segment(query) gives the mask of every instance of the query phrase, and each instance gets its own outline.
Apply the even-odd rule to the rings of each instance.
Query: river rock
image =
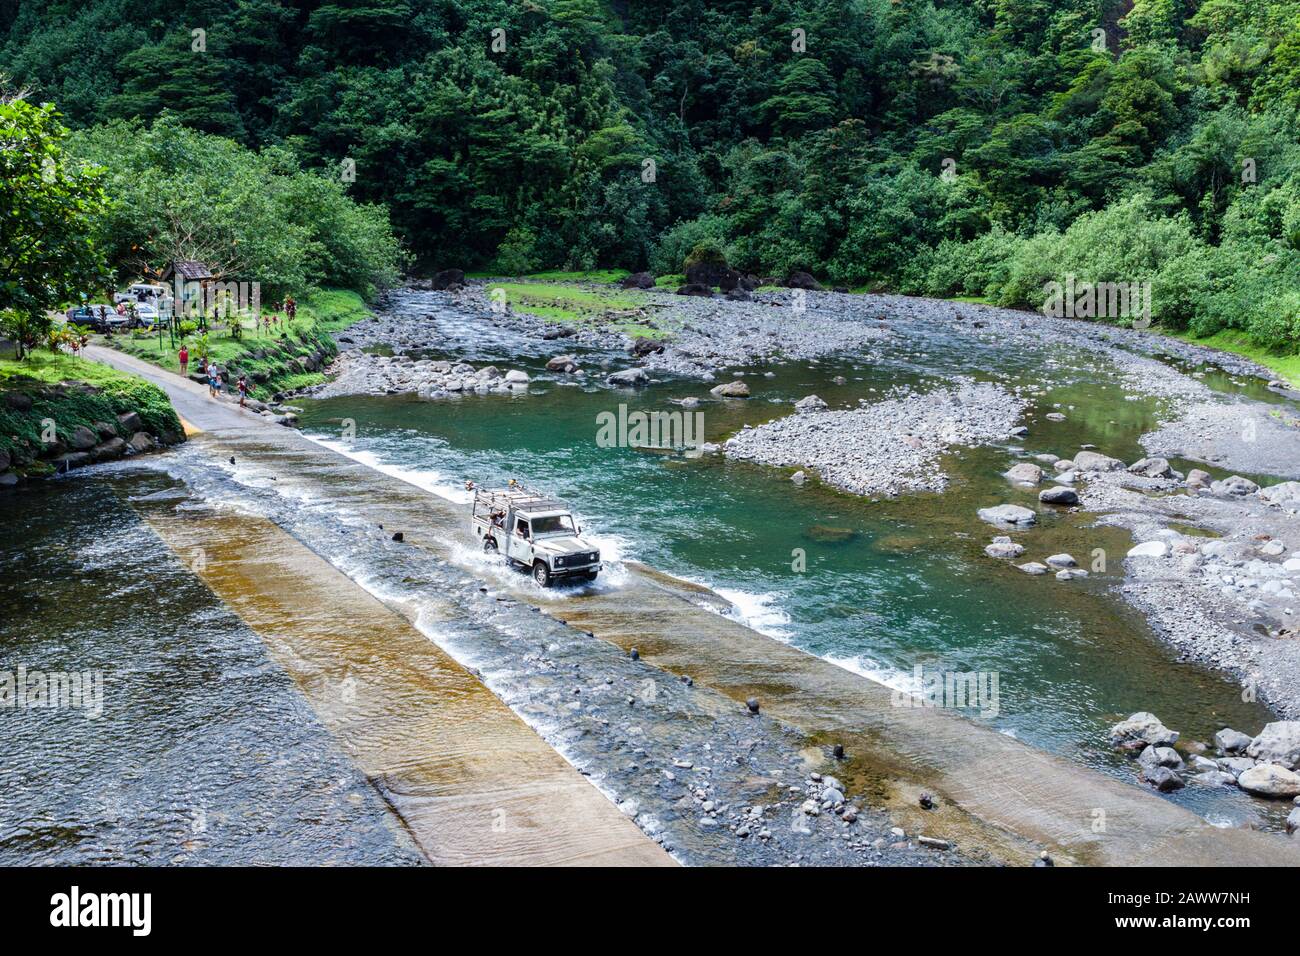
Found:
[[[1259,491],[1259,485],[1241,476],[1235,475],[1220,481],[1213,481],[1210,486],[1210,490],[1213,494],[1234,497],[1244,497]]]
[[[1224,754],[1242,754],[1252,742],[1252,738],[1248,735],[1230,728],[1223,728],[1215,733],[1214,737],[1215,745]]]
[[[1251,742],[1246,749],[1246,755],[1259,761],[1277,764],[1289,770],[1295,770],[1300,764],[1300,721],[1276,721],[1268,724]]]
[[[79,425],[72,430],[68,440],[71,447],[79,451],[86,451],[94,447],[99,441],[99,437],[90,427]]]
[[[441,291],[463,286],[465,281],[465,276],[463,270],[453,268],[440,271],[433,276],[431,283],[433,289]]]
[[[622,288],[651,289],[655,287],[655,280],[654,276],[647,272],[638,272],[629,275],[622,280],[620,284]]]
[[[1162,766],[1157,766],[1150,768],[1145,768],[1142,772],[1142,778],[1161,792],[1170,792],[1180,789],[1185,786],[1183,780],[1169,768]]]
[[[1079,498],[1076,490],[1063,486],[1057,486],[1043,490],[1038,496],[1041,503],[1063,506],[1072,506],[1078,504]]]
[[[1165,458],[1143,458],[1128,467],[1128,472],[1133,474],[1151,478],[1164,478],[1171,477],[1172,471],[1170,464]]]
[[[650,380],[647,374],[642,368],[629,368],[609,375],[606,380],[608,384],[616,386],[629,387],[642,386]]]
[[[1300,508],[1300,481],[1287,481],[1263,488],[1259,492],[1259,497],[1268,503],[1294,508]]]
[[[1300,775],[1275,764],[1257,764],[1237,777],[1237,783],[1243,790],[1261,796],[1280,798],[1289,798],[1300,795]]]
[[[1246,771],[1257,765],[1256,761],[1247,757],[1230,757],[1228,758],[1222,758],[1216,761],[1219,767],[1225,771],[1231,774],[1236,778]]]
[[[1055,576],[1057,580],[1067,581],[1088,576],[1088,572],[1080,568],[1066,568],[1056,572]]]
[[[548,360],[546,367],[547,371],[568,371],[572,368],[577,368],[576,358],[572,355],[557,355]]]
[[[1139,742],[1158,747],[1170,747],[1178,740],[1179,734],[1166,727],[1159,719],[1149,712],[1137,712],[1112,727],[1109,732],[1110,741],[1113,747]]]
[[[1187,487],[1193,490],[1208,489],[1212,482],[1212,478],[1209,473],[1199,469],[1191,469],[1188,473],[1186,481]]]
[[[1124,470],[1126,466],[1122,461],[1096,452],[1088,451],[1080,451],[1075,456],[1074,461],[1077,469],[1081,471],[1096,471],[1103,472]]]
[[[1058,568],[1073,568],[1077,567],[1077,561],[1070,555],[1066,553],[1059,553],[1046,558],[1046,563],[1050,566]]]
[[[1058,459],[1053,464],[1054,470],[1059,473],[1076,471],[1077,467],[1076,462],[1069,459]]]
[[[1014,504],[1004,504],[997,506],[978,510],[978,517],[985,522],[997,525],[1011,524],[1009,525],[1030,526],[1036,522],[1036,515],[1032,510]]]
[[[815,394],[811,394],[796,402],[794,407],[797,412],[803,413],[824,410],[828,408],[827,403]]]
[[[1192,783],[1204,786],[1236,786],[1236,778],[1226,772],[1216,770],[1198,773],[1190,778]]]
[[[1300,806],[1290,812],[1286,820],[1285,826],[1287,834],[1294,834],[1300,831]]]
[[[985,553],[990,557],[996,558],[1013,559],[1023,554],[1025,548],[1004,535],[994,539],[992,543],[985,547]]]
[[[748,385],[741,381],[732,381],[723,383],[711,389],[709,393],[717,397],[734,398],[746,398],[750,397],[750,391]]]
[[[513,384],[525,384],[530,381],[530,377],[527,373],[520,370],[509,370],[505,376],[505,382]]]
[[[131,438],[128,444],[134,453],[140,453],[151,450],[155,447],[156,443],[152,436],[143,431],[137,431]]]
[[[108,440],[98,444],[92,449],[91,453],[95,460],[101,462],[115,459],[124,456],[127,446],[125,440],[119,437],[114,437]]]
[[[1046,565],[1036,562],[1029,562],[1016,566],[1023,572],[1035,576],[1047,574],[1049,570]]]
[[[117,417],[119,423],[124,430],[130,433],[142,431],[144,427],[139,415],[134,411],[119,414]]]
[[[811,291],[822,291],[823,288],[817,280],[807,272],[799,271],[791,272],[785,282],[786,288],[797,289],[801,289]]]
[[[1042,480],[1043,472],[1041,467],[1033,463],[1023,462],[1013,466],[1004,473],[1004,477],[1018,484],[1032,485],[1037,484]]]
[[[1144,768],[1165,767],[1175,770],[1182,769],[1183,761],[1177,752],[1172,747],[1164,746],[1158,747],[1149,745],[1139,754],[1138,761]]]
[[[1148,541],[1140,544],[1130,549],[1127,553],[1127,557],[1150,558],[1159,558],[1164,557],[1167,552],[1168,548],[1167,544],[1162,541]]]

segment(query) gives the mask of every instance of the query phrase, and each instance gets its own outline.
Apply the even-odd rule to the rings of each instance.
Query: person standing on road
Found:
[[[188,373],[188,367],[189,353],[186,345],[183,342],[178,353],[178,358],[180,373],[182,377],[186,377]]]
[[[208,380],[210,397],[216,399],[219,387],[219,376],[215,365],[211,364],[208,367]]]

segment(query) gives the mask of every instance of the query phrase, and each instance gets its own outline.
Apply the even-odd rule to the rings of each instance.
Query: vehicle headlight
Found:
[[[565,556],[557,556],[554,560],[554,564],[557,566],[562,566],[566,563],[567,559]]]
[[[599,552],[592,552],[588,557],[588,561],[595,562],[599,560]]]

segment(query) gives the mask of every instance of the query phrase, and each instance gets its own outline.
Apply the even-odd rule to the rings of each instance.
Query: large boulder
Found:
[[[716,386],[709,390],[711,394],[717,397],[732,398],[746,398],[750,397],[750,390],[747,384],[742,381],[731,381]]]
[[[1149,712],[1137,712],[1112,727],[1109,732],[1109,738],[1112,746],[1128,746],[1140,743],[1157,747],[1170,747],[1178,740],[1179,734],[1166,727],[1159,719]]]
[[[1190,469],[1187,475],[1186,482],[1188,488],[1193,490],[1208,489],[1212,483],[1212,476],[1208,473],[1200,469]]]
[[[1213,481],[1210,486],[1210,490],[1213,494],[1237,497],[1244,497],[1255,493],[1260,490],[1257,484],[1241,476],[1234,475],[1220,481]]]
[[[1179,771],[1183,766],[1183,761],[1178,752],[1171,747],[1165,746],[1158,747],[1149,745],[1139,753],[1138,762],[1145,768],[1149,769],[1159,766]]]
[[[546,367],[548,371],[570,371],[577,368],[575,356],[571,355],[557,355],[548,360]]]
[[[1004,477],[1015,483],[1029,485],[1036,485],[1042,480],[1043,472],[1041,466],[1028,462],[1022,462],[1013,466],[1004,473]]]
[[[785,287],[793,289],[800,289],[812,291],[822,291],[823,287],[818,282],[811,274],[803,271],[793,271],[788,276],[785,282]]]
[[[1261,796],[1279,798],[1292,798],[1300,794],[1300,775],[1275,764],[1261,763],[1243,772],[1237,779],[1238,786],[1250,793]]]
[[[1025,549],[1022,545],[1014,542],[1007,536],[999,536],[984,548],[985,552],[989,557],[996,558],[1014,559],[1022,555]]]
[[[463,286],[465,281],[465,275],[462,269],[453,268],[440,271],[434,275],[431,281],[432,288],[436,290],[446,290],[450,288]]]
[[[144,431],[137,431],[131,438],[127,444],[133,453],[140,453],[148,451],[156,447],[156,443],[153,437]]]
[[[685,270],[685,276],[688,284],[695,284],[719,288],[724,292],[736,288],[741,278],[741,273],[731,268],[724,262],[713,260],[705,260],[688,265]]]
[[[663,353],[665,349],[663,342],[646,336],[643,336],[635,338],[629,349],[630,354],[638,358],[643,358],[651,354]]]
[[[1079,496],[1075,490],[1064,486],[1057,486],[1040,491],[1039,498],[1042,503],[1064,506],[1071,506],[1079,504]]]
[[[1259,761],[1278,764],[1289,770],[1294,770],[1300,767],[1300,721],[1276,721],[1267,724],[1260,734],[1256,736],[1246,748],[1246,755]]]
[[[1127,557],[1154,558],[1159,558],[1164,557],[1168,550],[1168,545],[1162,541],[1150,541],[1136,545],[1127,552]]]
[[[681,286],[676,290],[676,294],[686,296],[709,297],[713,296],[713,288],[709,285],[701,283],[688,283]]]
[[[606,380],[608,384],[625,387],[634,387],[646,384],[649,380],[647,373],[641,368],[630,368],[609,375]]]
[[[1300,481],[1287,481],[1263,488],[1259,492],[1259,497],[1267,503],[1296,508],[1300,508]]]
[[[107,461],[122,457],[126,451],[127,445],[125,440],[120,437],[114,437],[108,440],[98,444],[92,449],[91,453],[96,461]]]
[[[508,370],[505,376],[505,382],[513,384],[527,384],[530,380],[530,376],[525,372],[521,370]]]
[[[86,451],[94,447],[99,441],[99,437],[93,429],[83,425],[78,425],[72,431],[68,441],[69,446],[78,451]]]
[[[796,402],[794,407],[797,412],[804,413],[824,410],[828,408],[827,403],[815,394],[811,394]]]
[[[1182,779],[1169,768],[1161,766],[1142,769],[1142,778],[1161,792],[1170,792],[1180,789],[1185,785]]]
[[[1078,471],[1095,471],[1104,472],[1125,470],[1125,464],[1118,459],[1095,452],[1086,450],[1078,452],[1073,458]]]
[[[650,289],[655,287],[655,277],[647,272],[638,272],[625,277],[620,284],[622,288],[628,289],[632,288],[639,289]]]
[[[1031,510],[1018,505],[1004,504],[994,507],[979,509],[978,514],[980,519],[990,524],[1001,525],[1030,526],[1036,522],[1036,514]]]
[[[1151,478],[1166,478],[1172,476],[1172,469],[1168,461],[1163,458],[1157,457],[1153,458],[1143,458],[1128,467],[1129,473]]]
[[[1214,737],[1215,745],[1224,754],[1242,754],[1252,742],[1252,738],[1248,735],[1230,728],[1223,728],[1215,733]]]

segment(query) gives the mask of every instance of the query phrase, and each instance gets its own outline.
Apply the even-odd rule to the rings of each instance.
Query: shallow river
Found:
[[[1181,663],[1112,592],[1122,579],[1122,558],[1132,543],[1126,532],[1088,527],[1090,518],[1063,514],[1045,519],[1024,541],[1028,561],[1066,550],[1090,568],[1104,550],[1106,571],[1073,582],[1031,577],[981,552],[995,531],[975,518],[975,509],[1005,501],[1034,503],[1034,493],[1012,489],[1000,475],[1015,459],[1012,446],[962,451],[946,463],[955,480],[946,492],[870,502],[811,484],[796,488],[786,471],[727,461],[718,454],[692,459],[597,445],[598,415],[619,409],[674,410],[669,399],[708,395],[699,381],[666,381],[637,392],[548,380],[543,361],[561,346],[492,335],[452,314],[440,315],[440,348],[424,353],[524,369],[536,378],[528,396],[468,396],[433,402],[402,395],[302,401],[304,431],[340,451],[452,497],[463,496],[462,483],[499,484],[513,477],[571,500],[607,556],[631,558],[712,587],[731,600],[745,623],[844,666],[903,688],[915,686],[915,670],[996,672],[1000,694],[996,716],[983,717],[1005,733],[1131,780],[1134,764],[1106,746],[1105,728],[1136,710],[1151,710],[1188,739],[1208,741],[1224,723],[1256,732],[1271,716],[1264,706],[1244,700],[1237,684],[1197,666]],[[707,440],[719,441],[742,427],[788,413],[788,402],[814,392],[836,407],[877,398],[896,384],[940,384],[946,371],[1030,383],[1043,382],[1042,370],[997,349],[933,333],[882,349],[869,364],[849,359],[747,369],[753,400],[702,403]],[[1086,441],[1130,462],[1143,454],[1136,438],[1153,427],[1158,406],[1153,399],[1135,400],[1104,364],[1062,348],[1034,409],[1029,452],[1067,455]],[[1190,787],[1172,797],[1215,820],[1277,825],[1273,808],[1240,795]],[[1204,379],[1213,387],[1261,394],[1255,385],[1212,373]],[[1065,423],[1042,420],[1056,406],[1068,415]],[[805,555],[805,571],[795,570],[795,548]],[[590,368],[604,356],[586,356]]]

